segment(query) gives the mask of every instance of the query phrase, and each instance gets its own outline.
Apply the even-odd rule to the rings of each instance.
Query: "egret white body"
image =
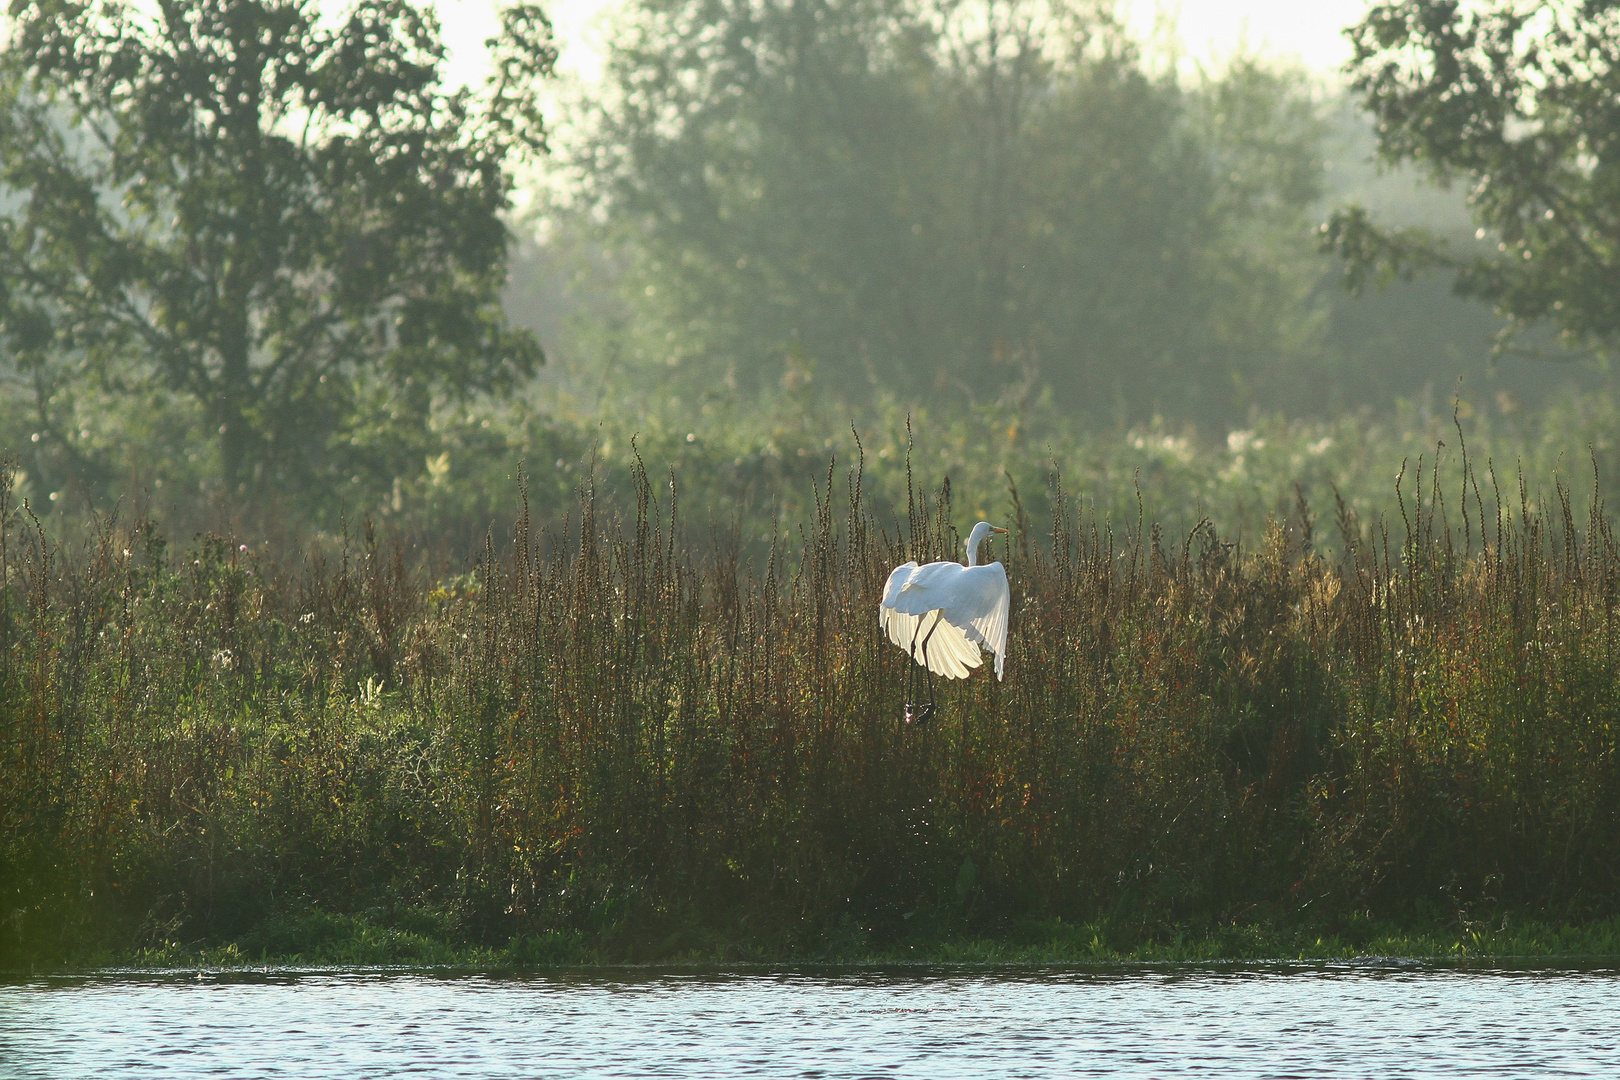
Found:
[[[982,663],[981,646],[994,654],[996,678],[1001,679],[1005,660],[1010,596],[1007,575],[1000,561],[977,566],[978,547],[988,535],[1008,532],[981,520],[973,529],[966,544],[965,565],[945,560],[921,565],[912,560],[896,568],[889,576],[880,606],[879,621],[889,638],[929,672],[950,679],[965,678]]]

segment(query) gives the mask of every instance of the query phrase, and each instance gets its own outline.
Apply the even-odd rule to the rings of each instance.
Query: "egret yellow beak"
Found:
[[[992,526],[991,530],[993,533],[1008,534],[1010,530],[1004,528]]]

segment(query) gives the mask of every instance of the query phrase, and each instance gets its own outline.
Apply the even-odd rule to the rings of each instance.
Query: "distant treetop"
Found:
[[[1478,240],[1495,243],[1460,252],[1424,229],[1383,229],[1360,206],[1341,209],[1323,226],[1324,246],[1344,256],[1351,288],[1433,267],[1452,268],[1458,292],[1489,302],[1510,319],[1509,334],[1540,322],[1551,325],[1569,348],[1607,356],[1620,344],[1620,4],[1613,0],[1572,0],[1538,3],[1506,0],[1464,5],[1454,0],[1403,0],[1375,5],[1351,32],[1356,54],[1348,66],[1353,88],[1377,119],[1378,153],[1386,163],[1412,163],[1440,181],[1467,184]]]
[[[512,155],[545,149],[535,88],[556,60],[548,22],[539,8],[523,5],[505,11],[489,83],[481,89],[446,90],[441,80],[445,54],[434,15],[406,0],[362,0],[337,19],[321,19],[312,0],[159,0],[151,5],[18,0],[0,64],[0,346],[35,394],[40,423],[47,432],[71,422],[60,411],[77,387],[143,393],[156,385],[191,407],[217,453],[217,477],[230,500],[251,501],[269,488],[318,485],[390,466],[379,458],[414,446],[434,396],[502,390],[533,371],[543,357],[531,334],[507,326],[499,302],[506,269]]]

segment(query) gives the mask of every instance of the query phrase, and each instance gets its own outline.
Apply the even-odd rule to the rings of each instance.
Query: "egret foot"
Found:
[[[923,723],[929,720],[933,716],[936,706],[934,702],[915,704],[908,702],[905,706],[905,723]]]

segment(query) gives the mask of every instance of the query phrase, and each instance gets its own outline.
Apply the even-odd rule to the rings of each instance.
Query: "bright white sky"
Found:
[[[1370,0],[1120,0],[1120,9],[1140,36],[1146,37],[1159,19],[1172,21],[1181,46],[1193,61],[1217,64],[1245,46],[1259,54],[1296,61],[1315,72],[1329,74],[1349,59],[1350,47],[1341,30],[1358,21],[1370,5]]]
[[[1348,58],[1348,46],[1340,31],[1360,18],[1370,0],[1119,0],[1121,10],[1140,36],[1148,36],[1158,20],[1168,20],[1190,60],[1216,65],[1243,46],[1261,54],[1298,61],[1313,71],[1328,75]],[[606,33],[599,17],[618,0],[554,0],[543,5],[554,22],[561,53],[560,67],[590,82],[597,74]],[[436,0],[456,76],[467,81],[481,76],[482,42],[494,32],[497,0]]]

